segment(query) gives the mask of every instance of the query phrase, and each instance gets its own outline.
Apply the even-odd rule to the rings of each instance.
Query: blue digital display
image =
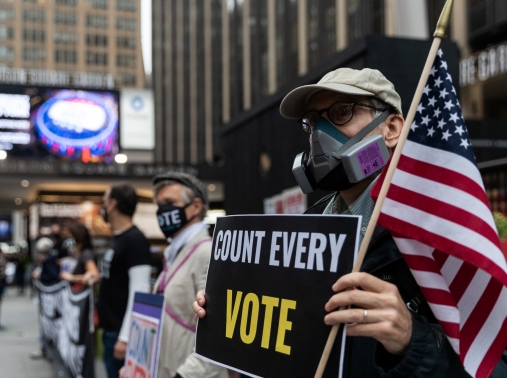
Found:
[[[100,157],[111,153],[117,132],[118,124],[118,108],[114,98],[109,92],[100,94],[84,91],[62,90],[57,93],[47,101],[31,116],[41,142],[55,153],[69,157],[73,155],[86,160],[96,160]]]
[[[119,125],[118,92],[112,91],[96,91],[13,86],[0,86],[0,96],[3,100],[4,110],[0,105],[0,149],[10,150],[9,155],[32,157],[45,157],[52,156],[69,160],[79,160],[85,162],[111,162],[118,151],[118,131]]]

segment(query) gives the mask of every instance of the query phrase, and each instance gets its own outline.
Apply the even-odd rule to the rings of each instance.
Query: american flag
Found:
[[[432,68],[406,142],[404,146],[379,218],[378,223],[390,230],[411,271],[452,346],[460,358],[467,372],[474,377],[489,377],[507,345],[507,264],[500,247],[498,235],[485,192],[480,173],[477,167],[454,87],[441,50],[439,50]],[[382,180],[382,176],[370,194],[374,197],[378,196]]]

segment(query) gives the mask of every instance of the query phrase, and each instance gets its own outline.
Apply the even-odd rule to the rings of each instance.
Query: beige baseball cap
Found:
[[[293,119],[302,117],[308,110],[308,102],[313,95],[321,90],[328,90],[352,95],[371,96],[379,99],[392,106],[401,114],[401,99],[399,95],[395,90],[394,86],[380,71],[367,68],[359,70],[348,68],[339,68],[326,74],[317,84],[301,86],[288,93],[282,101],[280,107],[280,112],[283,117]]]

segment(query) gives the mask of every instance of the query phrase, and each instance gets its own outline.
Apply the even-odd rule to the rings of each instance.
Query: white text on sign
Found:
[[[269,265],[274,266],[293,267],[301,269],[324,271],[324,255],[326,248],[330,250],[331,256],[329,268],[329,272],[336,272],[340,253],[346,239],[346,234],[331,234],[300,232],[290,232],[272,231],[271,238]],[[233,262],[252,263],[252,255],[255,264],[259,264],[262,245],[266,232],[262,231],[220,230],[214,239],[216,239],[213,256],[215,260],[225,261],[229,259]]]

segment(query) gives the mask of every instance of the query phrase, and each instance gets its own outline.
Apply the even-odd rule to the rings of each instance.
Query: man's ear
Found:
[[[190,208],[191,216],[196,216],[200,214],[202,210],[203,206],[203,203],[201,198],[197,197],[195,197],[192,201],[191,205],[189,206]]]
[[[384,126],[382,130],[382,134],[385,141],[387,147],[391,149],[395,147],[399,139],[404,122],[404,118],[399,114],[391,114],[388,118],[384,123]]]
[[[112,206],[114,211],[115,208],[116,210],[117,208],[117,200],[115,199],[110,199],[110,202],[108,206]]]

